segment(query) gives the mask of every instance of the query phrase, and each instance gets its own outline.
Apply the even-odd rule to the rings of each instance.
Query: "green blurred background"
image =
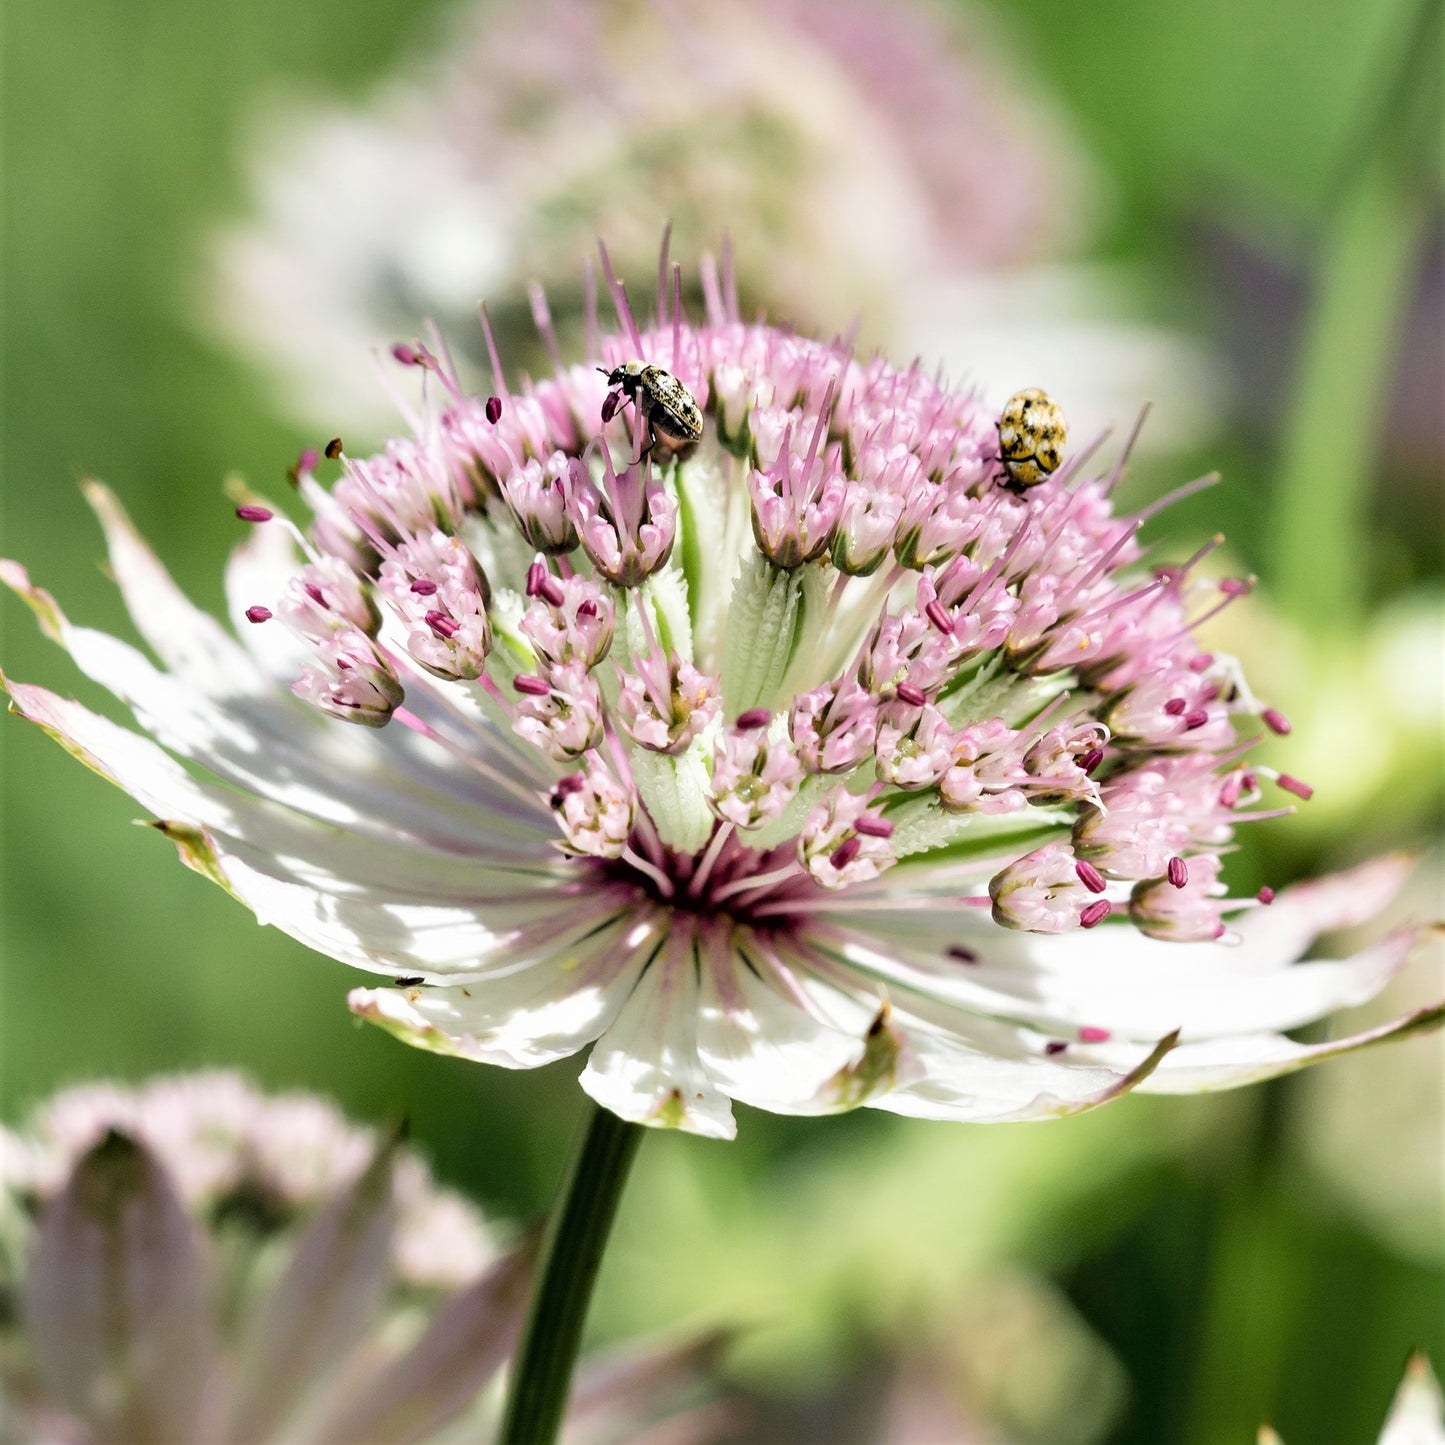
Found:
[[[1310,1162],[1300,1123],[1315,1097],[1293,1082],[1214,1100],[1135,1100],[1069,1123],[968,1129],[860,1115],[801,1122],[742,1111],[736,1145],[667,1136],[648,1140],[599,1298],[594,1327],[602,1336],[729,1317],[755,1328],[734,1365],[780,1438],[826,1438],[941,1340],[1003,1341],[1018,1322],[998,1281],[1026,1279],[1097,1345],[1099,1419],[1076,1422],[1078,1440],[1246,1442],[1267,1418],[1292,1442],[1372,1439],[1408,1348],[1424,1344],[1445,1365],[1445,1278],[1438,1249],[1410,1248],[1375,1228]],[[1228,484],[1179,508],[1168,531],[1189,546],[1219,527],[1281,613],[1314,630],[1308,656],[1346,688],[1379,648],[1376,621],[1406,593],[1439,604],[1440,498],[1440,159],[1422,148],[1438,139],[1439,40],[1422,42],[1416,0],[1087,4],[997,0],[985,9],[1065,107],[1118,189],[1096,254],[1128,269],[1158,320],[1204,338],[1240,385],[1216,436],[1131,483],[1141,497],[1218,466]],[[261,379],[194,320],[216,221],[246,211],[241,142],[266,99],[286,89],[361,102],[390,67],[435,39],[442,5],[375,0],[19,0],[7,7],[4,64],[4,545],[84,623],[122,626],[77,479],[96,474],[113,486],[194,599],[220,605],[220,563],[237,530],[218,487],[233,472],[271,490],[307,436],[280,418]],[[169,843],[133,826],[136,807],[15,721],[4,727],[3,1087],[7,1120],[48,1089],[82,1078],[237,1063],[268,1084],[330,1091],[360,1118],[405,1114],[443,1176],[515,1217],[545,1208],[582,1108],[575,1061],[520,1076],[410,1052],[346,1014],[347,970],[252,922],[218,890],[177,866]],[[1430,740],[1352,736],[1361,755],[1391,750],[1349,809],[1255,830],[1233,872],[1241,891],[1400,846],[1428,847],[1438,827],[1439,757]],[[7,597],[2,662],[15,677],[77,690],[65,660]],[[1013,1439],[1044,1438],[1036,1415],[1018,1401],[1005,1409]],[[1354,1077],[1365,1102],[1392,1060],[1376,1053]],[[1439,656],[1406,659],[1439,698]],[[1432,1064],[1418,1086],[1439,1094]]]

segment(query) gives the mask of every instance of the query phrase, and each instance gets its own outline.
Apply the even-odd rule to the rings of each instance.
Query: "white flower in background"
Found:
[[[484,1389],[506,1361],[522,1324],[532,1274],[533,1241],[503,1252],[477,1210],[459,1195],[435,1187],[421,1158],[395,1139],[350,1125],[328,1101],[305,1094],[265,1096],[240,1075],[219,1072],[161,1078],[135,1088],[98,1083],[67,1089],[40,1106],[16,1132],[0,1131],[1,1292],[19,1308],[0,1313],[0,1376],[5,1438],[99,1445],[105,1441],[266,1442],[360,1445],[482,1438],[496,1403]],[[717,1347],[715,1340],[635,1353],[583,1370],[567,1438],[599,1442],[627,1438],[661,1414],[679,1442],[716,1439],[720,1406],[691,1407]]]
[[[188,863],[298,940],[398,985],[354,993],[353,1009],[419,1046],[511,1067],[534,1067],[593,1046],[582,1086],[623,1118],[731,1137],[731,1100],[806,1115],[869,1104],[911,1115],[981,1121],[1057,1116],[1096,1106],[1134,1087],[1193,1091],[1250,1082],[1441,1021],[1437,1007],[1342,1041],[1299,1045],[1282,1032],[1376,994],[1410,952],[1408,928],[1348,959],[1293,966],[1318,933],[1373,916],[1402,881],[1399,859],[1259,899],[1229,899],[1220,866],[1236,827],[1311,789],[1246,757],[1259,732],[1289,724],[1253,696],[1233,659],[1199,650],[1191,629],[1249,589],[1200,576],[1207,545],[1186,562],[1144,564],[1137,533],[1152,513],[1118,517],[1085,452],[1020,496],[1000,483],[993,415],[973,396],[832,346],[738,319],[731,275],[704,267],[707,325],[688,325],[661,283],[655,328],[639,332],[620,282],[608,274],[623,329],[570,368],[538,305],[555,377],[471,399],[432,349],[398,345],[397,361],[430,376],[439,395],[409,439],[345,468],[330,492],[303,458],[297,486],[315,515],[309,538],[256,501],[237,509],[256,528],[227,573],[237,638],[184,600],[104,490],[92,489],[131,616],[164,667],[108,635],[74,626],[14,562],[1,572],[86,673],[127,704],[154,742],[39,687],[9,682],[15,707],[147,807]],[[677,451],[598,375],[641,357],[661,361],[701,407],[700,443]]]
[[[1407,1364],[1405,1375],[1394,1397],[1376,1445],[1445,1445],[1445,1401],[1426,1355],[1416,1353]],[[1258,1432],[1257,1445],[1286,1445],[1273,1427],[1265,1426]]]
[[[582,263],[602,234],[626,274],[646,273],[664,222],[693,255],[728,228],[739,247],[743,315],[760,308],[814,331],[857,315],[865,337],[902,354],[937,357],[997,408],[1022,374],[1069,400],[1079,435],[1129,423],[1144,396],[1157,404],[1144,443],[1186,442],[1207,423],[1217,403],[1218,381],[1195,347],[1143,321],[1126,282],[1103,267],[1070,262],[1096,223],[1105,186],[1029,63],[1028,45],[958,8],[864,0],[751,0],[735,4],[665,0],[510,0],[462,9],[443,52],[385,87],[368,110],[302,100],[270,107],[252,153],[257,218],[232,227],[219,241],[219,293],[206,306],[276,379],[279,402],[305,426],[374,438],[378,384],[369,355],[432,319],[467,346],[478,299],[543,283],[564,342],[579,340],[584,306]],[[493,315],[508,354],[531,364],[524,307]]]

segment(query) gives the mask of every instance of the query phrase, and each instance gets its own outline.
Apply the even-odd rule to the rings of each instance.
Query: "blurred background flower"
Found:
[[[0,1138],[0,1439],[75,1442],[307,1441],[351,1445],[474,1439],[491,1429],[498,1401],[488,1386],[512,1351],[527,1305],[536,1241],[526,1237],[503,1248],[475,1206],[432,1183],[426,1164],[397,1134],[352,1126],[328,1100],[309,1094],[264,1095],[240,1074],[214,1071],[157,1078],[136,1089],[105,1083],[71,1087],[41,1104],[19,1129]],[[679,1444],[719,1439],[730,1412],[707,1400],[706,1381],[720,1338],[637,1352],[583,1370],[566,1438],[580,1445],[639,1440],[654,1425]]]
[[[1056,206],[1026,210],[1043,224],[1018,282],[1058,322],[1073,314],[1037,266],[1088,266],[1089,326],[1198,338],[1233,385],[1196,384],[1191,364],[1144,361],[1144,380],[1108,384],[1117,432],[1153,397],[1145,438],[1178,439],[1178,463],[1135,466],[1121,504],[1152,500],[1181,469],[1223,468],[1227,484],[1181,506],[1171,532],[1227,530],[1242,569],[1262,575],[1246,621],[1271,676],[1304,654],[1292,735],[1270,742],[1270,759],[1317,784],[1312,816],[1266,825],[1231,866],[1260,884],[1356,862],[1382,846],[1425,846],[1439,830],[1440,775],[1381,686],[1404,687],[1433,714],[1445,689],[1441,659],[1388,621],[1408,609],[1437,626],[1441,576],[1440,165],[1423,143],[1412,167],[1362,167],[1393,96],[1436,107],[1439,88],[1404,59],[1438,54],[1416,31],[1422,0],[1294,0],[1063,8],[1036,0],[993,0],[970,12],[942,3],[924,17],[1042,127]],[[753,1114],[728,1152],[691,1140],[655,1140],[639,1167],[594,1318],[599,1340],[676,1321],[715,1283],[780,1325],[736,1366],[789,1424],[806,1419],[805,1401],[911,1344],[909,1322],[968,1302],[996,1267],[1042,1279],[1116,1363],[1123,1398],[1101,1437],[1125,1445],[1246,1440],[1265,1418],[1288,1440],[1372,1439],[1408,1348],[1445,1358],[1440,1254],[1360,1199],[1382,1155],[1422,1160],[1424,1218],[1440,1156],[1439,1075],[1419,1041],[1361,1057],[1342,1092],[1354,1115],[1323,1165],[1314,1143],[1333,1128],[1311,1086],[1212,1099],[1138,1100],[1050,1129],[949,1130],[863,1115],[795,1123]],[[336,125],[392,134],[442,104],[471,34],[512,36],[504,9],[474,17],[439,0],[259,0],[220,9],[171,0],[58,0],[7,14],[5,293],[6,550],[73,579],[72,612],[85,621],[108,615],[111,596],[74,478],[94,471],[122,492],[187,591],[209,607],[220,602],[213,564],[234,528],[216,486],[230,467],[272,486],[301,446],[325,442],[366,377],[344,337],[320,351],[336,411],[308,390],[280,396],[297,331],[334,325],[297,289],[259,367],[206,336],[206,324],[241,303],[216,288],[215,234],[285,236],[258,178],[257,109],[281,129],[282,169],[308,156],[296,96]],[[6,1119],[65,1079],[241,1060],[271,1084],[325,1087],[362,1118],[406,1111],[443,1175],[518,1218],[550,1198],[575,1114],[575,1066],[518,1079],[399,1049],[338,1013],[346,974],[243,922],[226,898],[175,868],[169,844],[130,847],[131,804],[98,788],[33,729],[6,728],[3,1074]],[[863,310],[866,334],[973,376],[1049,386],[1082,431],[1068,382],[998,350],[1031,334],[992,290],[997,325],[970,338],[940,304],[937,330],[884,304],[912,279],[899,249],[864,250],[849,301],[829,301],[829,316]],[[634,212],[648,254],[624,268],[648,278],[659,221],[695,217],[707,245],[742,222],[669,205],[664,187],[598,160],[606,219],[577,218],[576,249]],[[59,682],[65,665],[7,603],[5,657],[17,675]],[[638,42],[623,63],[630,98],[673,85],[660,58],[688,41],[672,33]],[[1329,513],[1341,461],[1352,458],[1357,509],[1325,536],[1290,525]],[[1395,1147],[1374,1101],[1388,1094],[1431,1112]],[[965,293],[1000,276],[999,261],[956,240]],[[495,141],[494,172],[507,177],[535,154],[514,139]],[[74,840],[86,831],[113,839],[113,857],[79,865]],[[372,209],[354,190],[302,233]],[[951,130],[908,122],[946,153],[922,170],[947,175]],[[546,270],[504,249],[487,255],[498,276]],[[918,165],[899,160],[881,195],[916,190]],[[1437,881],[1416,894],[1415,919],[1445,915]],[[375,436],[394,425],[386,402],[352,415]],[[867,206],[847,224],[880,248],[878,216]],[[882,107],[851,105],[837,123],[850,136]],[[899,235],[941,225],[900,202]],[[397,339],[389,312],[361,346]],[[1329,299],[1354,332],[1320,327]],[[401,184],[381,171],[363,189],[389,195]],[[1326,723],[1337,745],[1305,761]],[[925,1334],[909,1379],[931,1370]],[[514,233],[490,217],[478,240]],[[596,62],[572,56],[578,87]],[[301,268],[329,298],[332,278]]]

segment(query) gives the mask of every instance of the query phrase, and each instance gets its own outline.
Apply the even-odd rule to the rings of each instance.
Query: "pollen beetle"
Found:
[[[617,388],[637,406],[639,414],[651,431],[648,451],[660,436],[675,450],[691,446],[701,439],[703,426],[702,415],[694,396],[677,378],[661,367],[634,359],[610,370],[597,368],[606,375],[609,388]],[[604,405],[603,420],[610,420],[617,408],[613,405]]]
[[[1018,489],[1026,489],[1041,483],[1059,467],[1066,438],[1066,424],[1061,408],[1049,395],[1039,388],[1028,388],[1018,392],[1007,401],[996,423],[999,440],[999,460],[1011,484]]]

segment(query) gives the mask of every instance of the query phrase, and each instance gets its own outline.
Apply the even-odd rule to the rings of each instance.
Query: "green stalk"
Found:
[[[1371,127],[1341,183],[1327,231],[1294,387],[1270,529],[1273,547],[1270,572],[1278,599],[1290,617],[1323,630],[1356,622],[1362,601],[1360,579],[1369,490],[1378,463],[1390,387],[1434,196],[1422,143],[1435,91],[1427,68],[1436,51],[1437,5],[1427,0],[1404,36],[1404,52],[1376,125]]]
[[[566,1174],[544,1239],[538,1277],[518,1353],[515,1358],[506,1408],[498,1445],[549,1445],[558,1439],[591,1295],[627,1177],[644,1133],[643,1126],[624,1121],[606,1109],[595,1106]]]

